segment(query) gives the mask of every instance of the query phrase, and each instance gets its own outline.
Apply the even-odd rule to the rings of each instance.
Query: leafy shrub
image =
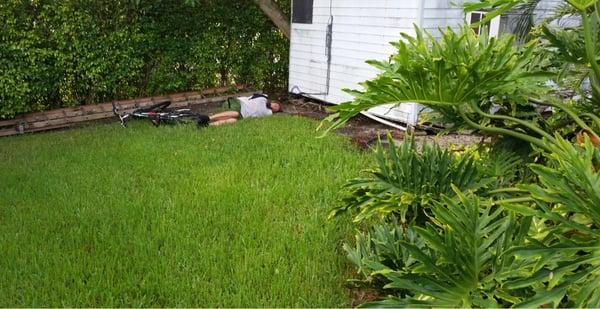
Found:
[[[330,218],[346,211],[356,211],[355,221],[359,221],[373,217],[382,217],[392,213],[398,214],[402,222],[413,221],[422,214],[423,208],[428,208],[443,195],[454,196],[453,185],[463,191],[477,191],[494,180],[484,175],[472,156],[468,154],[456,155],[447,150],[443,149],[436,144],[430,145],[424,142],[419,150],[413,138],[408,138],[397,148],[392,138],[388,134],[389,150],[385,152],[381,143],[378,144],[376,156],[377,168],[368,172],[369,178],[355,179],[348,182],[345,186],[345,197],[342,204],[331,211]]]
[[[577,145],[557,136],[557,143],[548,146],[554,151],[546,154],[548,161],[547,165],[532,164],[531,168],[539,179],[538,183],[519,186],[526,192],[531,192],[527,197],[535,203],[516,204],[512,203],[504,206],[525,216],[540,218],[546,221],[542,227],[546,235],[537,242],[514,250],[514,254],[525,254],[538,258],[539,264],[544,266],[532,277],[548,282],[547,293],[555,295],[559,299],[568,296],[568,302],[561,304],[566,307],[598,307],[600,303],[600,173],[598,169],[600,165],[600,150],[590,142],[588,137],[582,145]],[[543,276],[552,273],[551,277]]]
[[[417,30],[417,36],[396,44],[399,53],[389,62],[371,62],[382,70],[380,76],[364,83],[365,91],[353,91],[356,100],[332,108],[338,113],[329,118],[335,127],[362,110],[384,103],[419,102],[433,109],[457,128],[463,127],[504,136],[491,147],[492,151],[477,153],[475,164],[483,176],[495,175],[496,181],[468,192],[451,184],[453,194],[422,183],[431,183],[429,169],[417,170],[413,173],[419,196],[436,198],[419,200],[425,207],[417,208],[412,220],[396,220],[389,216],[383,221],[363,221],[369,232],[358,232],[355,245],[345,245],[349,257],[366,279],[365,283],[383,288],[391,295],[384,301],[372,304],[376,306],[411,307],[599,307],[600,300],[600,138],[596,130],[600,125],[597,114],[600,89],[600,65],[598,61],[597,30],[600,25],[600,0],[567,0],[568,4],[582,17],[582,28],[568,32],[543,29],[552,47],[551,57],[561,56],[564,66],[579,66],[580,73],[590,77],[591,92],[582,94],[581,100],[564,101],[562,97],[549,97],[546,86],[539,83],[547,74],[537,74],[535,69],[543,69],[547,62],[535,52],[531,42],[522,47],[513,47],[508,37],[497,40],[477,36],[466,27],[457,33],[447,29],[439,42]],[[394,183],[394,177],[379,177],[394,169],[386,166],[360,190],[356,189],[347,204],[338,208],[358,210],[359,216],[388,213],[403,202],[404,188],[385,191],[384,182]],[[473,9],[493,9],[481,23],[525,1],[483,0],[465,5]],[[550,120],[531,110],[530,102],[553,107],[554,114]],[[410,166],[411,156],[395,156],[399,162],[388,166]],[[529,159],[534,161],[525,170],[524,163]],[[497,113],[490,112],[493,105],[499,108]],[[432,160],[433,170],[441,163]],[[557,64],[554,58],[547,63]]]
[[[539,179],[539,184],[522,185],[509,191],[517,194],[509,198],[483,191],[476,195],[471,192],[465,193],[452,184],[453,195],[449,196],[443,194],[426,209],[420,209],[427,219],[403,222],[391,215],[380,221],[369,220],[366,232],[358,232],[354,244],[345,244],[343,249],[364,279],[358,281],[392,295],[385,300],[365,306],[417,307],[496,307],[501,306],[538,307],[550,304],[563,307],[596,307],[600,302],[600,219],[598,207],[600,203],[600,151],[588,139],[580,147],[557,136],[558,144],[550,143],[547,165],[532,164],[531,168]],[[506,164],[478,163],[502,172],[509,171],[518,161],[513,159]]]
[[[379,289],[390,296],[382,301],[365,305],[401,307],[495,307],[502,306],[537,307],[548,305],[565,307],[598,306],[600,302],[600,209],[600,150],[591,142],[590,135],[584,135],[584,144],[576,145],[557,135],[554,141],[546,141],[545,165],[534,163],[529,166],[534,176],[525,180],[517,175],[524,169],[523,160],[514,154],[502,150],[482,151],[467,155],[455,155],[436,146],[424,146],[420,155],[413,140],[406,142],[396,150],[392,140],[387,157],[380,143],[377,152],[378,169],[371,172],[372,178],[351,181],[345,191],[345,204],[334,210],[333,215],[350,210],[366,231],[358,231],[353,244],[344,244],[344,250],[363,278],[355,283]],[[440,164],[442,171],[447,170],[443,162],[457,162],[460,157],[468,159],[475,179],[483,180],[478,185],[459,188],[453,183],[462,183],[448,174],[441,175],[430,171]],[[416,204],[403,204],[402,195],[409,190],[417,191],[423,198],[408,200]],[[453,192],[439,191],[444,184],[435,177],[442,177]],[[414,215],[405,218],[399,209],[411,209]],[[412,175],[412,182],[405,178],[400,175]],[[430,168],[423,162],[416,164],[420,160],[432,163]],[[454,160],[437,160],[449,156]],[[451,170],[460,175],[462,170]],[[536,181],[530,185],[523,181]]]
[[[507,287],[515,284],[512,278],[528,275],[523,266],[529,262],[503,253],[524,241],[529,229],[529,221],[517,222],[514,216],[506,215],[503,209],[472,195],[465,195],[456,189],[457,199],[443,197],[438,206],[432,208],[431,222],[424,227],[411,227],[424,244],[420,247],[405,241],[401,241],[397,244],[417,261],[400,269],[388,268],[375,271],[387,279],[386,289],[399,290],[402,297],[394,297],[373,305],[420,307],[498,307],[518,303],[527,298],[527,294],[522,287],[512,289]]]
[[[285,88],[287,77],[288,41],[251,0],[237,1],[206,1],[196,6],[187,5],[185,0],[169,1],[116,1],[90,0],[38,1],[7,0],[0,3],[0,85],[0,118],[9,118],[18,113],[142,96],[192,90],[234,83],[247,83],[266,90]],[[282,8],[289,11],[289,5],[281,1]]]
[[[397,224],[397,219],[392,217],[390,220],[383,220],[378,224],[371,225],[368,231],[364,232],[358,232],[355,237],[355,241],[354,245],[344,244],[344,251],[346,251],[348,259],[357,267],[357,272],[366,278],[367,282],[371,283],[377,280],[377,276],[378,272],[386,269],[402,269],[416,262],[405,248],[399,245],[402,242],[408,243],[420,248],[424,246],[423,242],[414,231],[412,228]],[[379,286],[383,287],[384,283]]]

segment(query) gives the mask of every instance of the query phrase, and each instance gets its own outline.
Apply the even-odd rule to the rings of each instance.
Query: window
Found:
[[[313,0],[293,0],[292,15],[292,22],[297,23],[312,24],[313,14]]]
[[[484,25],[481,25],[473,30],[478,34],[481,34],[485,27],[491,37],[498,37],[500,28],[500,16],[494,18]],[[474,24],[480,21],[485,18],[487,12],[474,11],[476,12],[470,12],[467,16],[467,20],[468,24]]]

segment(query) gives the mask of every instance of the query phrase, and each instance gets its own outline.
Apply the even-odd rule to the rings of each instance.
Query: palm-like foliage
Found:
[[[542,72],[543,60],[535,51],[536,41],[522,47],[514,47],[514,37],[508,36],[498,39],[476,35],[469,27],[464,27],[458,32],[446,28],[439,41],[429,34],[417,29],[415,38],[403,33],[403,40],[393,43],[399,52],[391,57],[391,62],[368,61],[383,72],[372,80],[363,83],[364,91],[348,91],[355,97],[354,101],[342,104],[331,108],[335,113],[329,120],[337,119],[330,128],[335,128],[363,110],[385,103],[417,102],[427,106],[443,116],[445,122],[453,124],[455,129],[466,127],[498,134],[511,135],[539,145],[541,141],[529,136],[546,136],[547,134],[532,122],[536,117],[528,101],[529,97],[547,92],[543,83],[548,79],[549,74]],[[500,109],[494,116],[489,112],[492,105]]]
[[[368,218],[385,216],[391,213],[399,214],[401,222],[405,223],[423,216],[422,209],[430,206],[443,195],[454,196],[453,185],[463,191],[476,191],[494,181],[480,172],[481,168],[470,155],[456,155],[434,144],[430,145],[424,142],[419,150],[414,139],[406,139],[399,148],[395,146],[392,136],[388,135],[389,151],[386,152],[379,142],[376,156],[377,168],[368,172],[370,177],[352,180],[345,185],[346,193],[343,203],[331,212],[330,217],[351,210],[356,212],[355,221],[360,221]]]
[[[596,0],[564,0],[581,18],[582,26],[570,36],[561,35],[560,30],[556,34],[547,27],[544,31],[544,38],[548,39],[553,44],[558,47],[562,56],[568,56],[567,60],[572,63],[584,63],[590,67],[590,72],[591,86],[593,94],[590,98],[598,111],[600,104],[600,64],[598,60],[600,59],[600,38],[598,35],[600,27],[600,1]],[[494,11],[487,15],[480,23],[487,23],[491,18],[520,5],[526,5],[532,1],[529,0],[484,0],[477,2],[464,4],[467,11],[481,9],[491,9]]]
[[[584,145],[578,146],[558,136],[556,144],[549,145],[553,151],[547,155],[549,161],[547,165],[534,164],[529,167],[539,176],[539,184],[525,186],[526,189],[531,191],[531,196],[536,200],[563,205],[569,212],[583,214],[593,222],[600,237],[600,174],[597,170],[600,166],[600,151],[587,139]]]
[[[505,144],[492,150],[480,159],[479,165],[482,167],[482,172],[489,177],[493,177],[494,181],[489,188],[492,189],[497,189],[511,186],[520,178],[524,175],[518,175],[523,172],[524,162],[522,155],[500,147],[509,147]]]
[[[535,26],[535,16],[536,10],[538,6],[542,0],[532,0],[516,6],[512,11],[514,12],[518,12],[518,17],[517,17],[513,31],[519,42],[526,42],[531,36],[531,32]]]
[[[370,305],[400,307],[496,307],[520,303],[533,295],[532,290],[538,283],[521,284],[512,288],[504,288],[515,284],[511,278],[531,274],[522,266],[531,264],[531,261],[504,254],[509,249],[524,242],[529,229],[530,220],[516,221],[514,215],[507,215],[504,210],[474,196],[464,194],[457,190],[458,200],[444,197],[437,207],[431,208],[431,223],[424,228],[412,227],[425,244],[420,247],[404,240],[398,244],[417,262],[400,269],[385,268],[373,273],[387,277],[389,282],[385,288],[401,291],[400,296]]]
[[[520,191],[530,193],[515,198],[497,201],[491,198],[481,198],[451,185],[454,198],[443,195],[430,201],[430,207],[420,210],[427,215],[427,221],[412,221],[407,224],[398,223],[393,216],[386,223],[374,225],[368,233],[358,233],[355,246],[344,245],[348,256],[370,283],[390,290],[394,296],[383,301],[366,305],[401,307],[497,307],[502,306],[537,307],[546,306],[597,307],[600,303],[600,192],[600,151],[587,139],[581,147],[556,136],[556,142],[548,143],[547,165],[534,164],[530,166],[539,179],[539,184],[519,185]],[[505,173],[521,162],[513,159],[508,162],[484,165],[484,170],[494,170],[499,174]],[[497,158],[507,156],[502,152]]]
[[[534,208],[512,205],[507,206],[528,215],[534,215],[553,223],[547,227],[549,232],[542,242],[515,249],[515,254],[527,254],[541,258],[539,263],[545,265],[541,272],[552,272],[559,277],[549,287],[549,291],[570,295],[570,306],[581,307],[598,307],[600,303],[600,171],[600,150],[593,145],[588,138],[583,145],[578,146],[557,136],[557,143],[550,145],[552,153],[548,154],[548,165],[532,164],[531,168],[539,178],[539,184],[524,185],[520,187],[530,193],[530,199],[536,203]],[[558,252],[564,255],[560,259],[562,263],[554,264],[551,258],[555,259]]]
[[[372,275],[378,271],[386,269],[401,269],[405,267],[410,266],[417,261],[409,255],[408,251],[400,245],[400,242],[407,242],[419,248],[423,247],[423,242],[412,229],[398,225],[396,218],[390,218],[390,220],[383,220],[378,224],[371,226],[367,232],[358,232],[355,237],[355,245],[344,244],[344,250],[346,251],[348,259],[357,267],[357,272],[361,274],[365,277],[367,282],[371,282],[376,279]]]
[[[557,60],[563,73],[562,76],[569,75],[578,77],[577,83],[572,87],[580,92],[584,109],[596,113],[600,112],[600,82],[595,72],[594,67],[589,65],[590,61],[600,62],[600,21],[598,15],[592,15],[589,21],[592,34],[591,40],[593,59],[588,58],[588,47],[585,40],[586,32],[580,27],[567,29],[542,25],[542,34],[547,46],[555,51]],[[583,90],[582,82],[588,77],[591,81],[591,94]]]

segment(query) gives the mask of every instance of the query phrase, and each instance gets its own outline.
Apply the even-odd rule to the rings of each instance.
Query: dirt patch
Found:
[[[401,143],[407,132],[387,126],[362,115],[358,115],[346,123],[344,127],[336,130],[336,132],[349,137],[355,145],[362,149],[368,149],[377,144],[379,136],[387,143],[385,140],[386,134],[389,132],[397,144]],[[436,142],[441,146],[447,148],[463,148],[469,145],[477,144],[481,142],[481,137],[476,135],[468,134],[450,134],[438,136],[430,131],[422,130],[414,130],[415,138],[419,145],[421,141]],[[316,102],[300,99],[291,101],[284,105],[284,113],[303,116],[319,120],[322,120],[329,115],[326,108],[323,104]]]
[[[351,139],[356,146],[362,149],[369,149],[376,144],[380,135],[383,140],[384,144],[387,143],[386,136],[389,132],[397,144],[401,143],[407,132],[387,126],[362,115],[358,115],[350,120],[341,128],[334,131]],[[481,137],[475,135],[465,134],[451,134],[438,136],[430,131],[420,130],[415,130],[414,133],[418,144],[424,140],[430,142],[435,141],[443,147],[450,148],[463,148],[468,145],[476,144],[481,142]],[[304,99],[292,99],[283,104],[283,113],[291,115],[297,115],[318,120],[322,120],[330,114],[327,111],[326,106],[321,103]],[[224,102],[215,102],[206,104],[197,105],[190,108],[195,112],[210,115],[224,111]]]
[[[382,296],[378,291],[372,289],[356,288],[352,288],[349,293],[350,293],[351,302],[350,305],[351,308],[356,308],[361,305],[367,303],[376,301],[381,300]]]

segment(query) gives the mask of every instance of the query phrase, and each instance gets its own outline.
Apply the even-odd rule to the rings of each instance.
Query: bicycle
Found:
[[[121,125],[125,128],[127,127],[127,121],[132,117],[150,119],[155,126],[159,126],[163,123],[174,123],[188,121],[193,118],[199,126],[207,126],[210,121],[209,117],[205,115],[193,112],[189,109],[179,109],[172,111],[163,111],[171,104],[171,100],[155,104],[148,107],[138,108],[129,113],[119,113],[119,109],[113,101],[112,105],[114,114],[119,117]]]

